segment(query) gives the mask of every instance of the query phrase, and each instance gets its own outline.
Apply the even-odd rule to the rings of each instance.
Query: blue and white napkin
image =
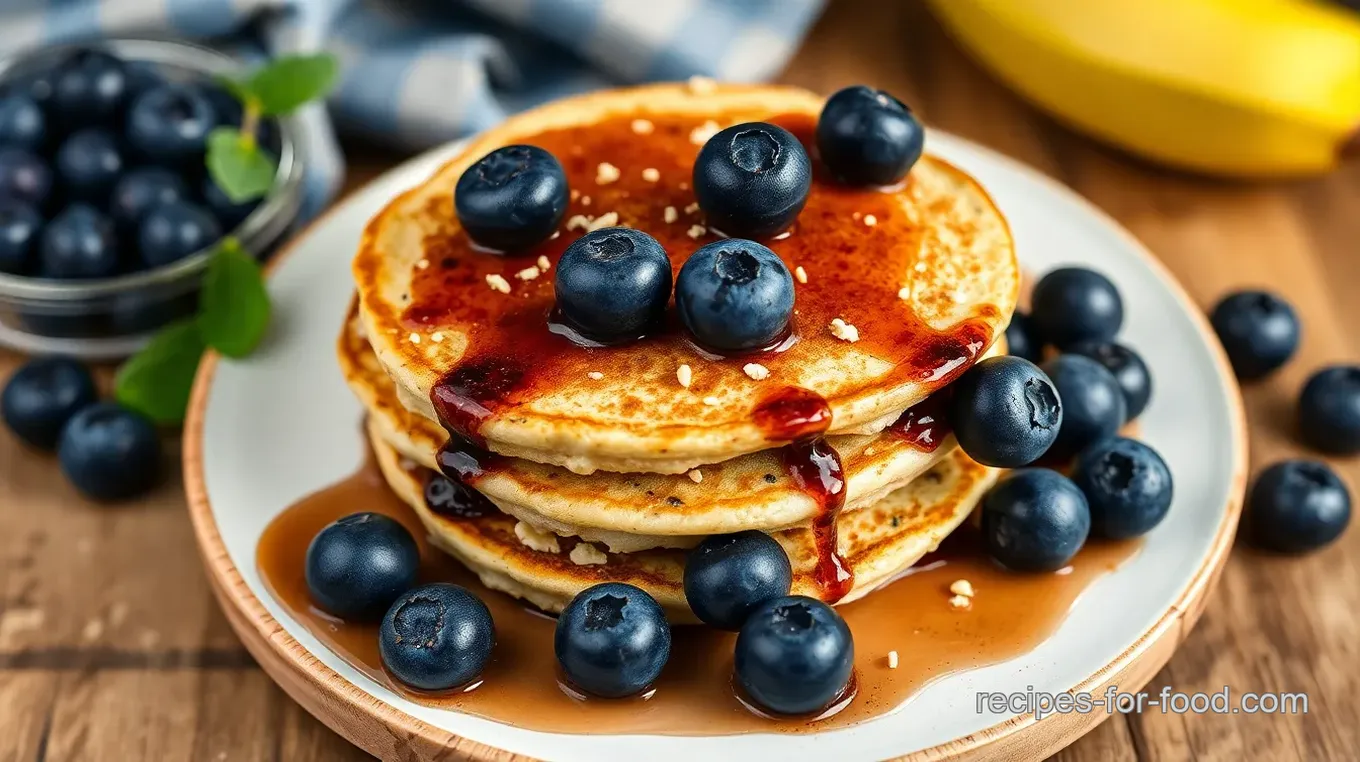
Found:
[[[760,81],[780,72],[825,0],[0,0],[0,56],[48,43],[112,36],[160,36],[204,40],[246,56],[330,50],[342,61],[342,78],[326,109],[309,106],[301,116],[307,131],[310,172],[305,213],[315,213],[331,198],[342,179],[343,163],[331,126],[405,148],[424,147],[485,129],[512,113],[559,96],[620,83],[681,79],[700,74],[731,81]]]

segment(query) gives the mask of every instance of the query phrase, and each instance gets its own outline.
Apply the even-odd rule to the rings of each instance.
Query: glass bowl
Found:
[[[205,249],[165,266],[104,279],[62,280],[0,273],[0,345],[35,354],[64,354],[91,360],[117,359],[137,351],[163,324],[196,311],[198,287],[212,251]],[[106,39],[84,43],[45,47],[0,60],[0,84],[51,65],[77,49],[103,49],[130,62],[144,62],[170,81],[242,73],[242,64],[229,56],[201,46],[175,41],[148,39]],[[245,250],[258,258],[265,256],[293,224],[301,204],[304,167],[298,123],[287,117],[273,120],[278,126],[279,164],[273,187],[241,224],[225,234],[234,236]]]

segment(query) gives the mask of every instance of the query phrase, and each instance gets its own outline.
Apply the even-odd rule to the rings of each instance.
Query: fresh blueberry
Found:
[[[1139,536],[1149,531],[1162,521],[1170,507],[1173,495],[1173,481],[1168,467],[1157,452],[1143,443],[1127,438],[1118,437],[1099,442],[1082,452],[1078,459],[1072,479],[1086,497],[1090,511],[1092,532],[1098,536],[1114,539],[1122,539]]]
[[[212,105],[206,97],[195,88],[185,85],[167,84],[150,90],[140,95],[133,103],[127,117],[126,132],[128,142],[143,158],[163,164],[176,166],[199,162],[204,152],[208,134],[218,125],[218,118]]]
[[[1011,321],[1008,325],[1005,332],[1008,354],[1035,363],[1042,362],[1042,343],[1034,334],[1033,326],[1028,315],[1017,310],[1013,315]]]
[[[89,129],[77,132],[67,139],[58,150],[56,157],[57,173],[67,191],[73,198],[93,202],[103,202],[124,169],[124,160],[114,136],[101,129]]]
[[[128,96],[130,83],[124,62],[109,53],[100,50],[86,49],[74,53],[58,66],[54,81],[52,100],[54,112],[63,124],[69,127],[94,124],[113,124],[121,115]]]
[[[1124,394],[1127,420],[1134,420],[1145,410],[1152,393],[1152,382],[1149,370],[1140,356],[1129,347],[1112,341],[1084,341],[1070,346],[1064,351],[1085,356],[1098,362],[1111,372]]]
[[[40,274],[47,278],[74,279],[111,277],[117,273],[120,265],[117,239],[112,221],[92,207],[80,203],[68,207],[49,222],[43,232],[40,249]]]
[[[693,253],[681,268],[676,281],[676,307],[686,327],[700,345],[718,351],[746,351],[768,348],[787,334],[794,303],[794,286],[791,272],[775,253],[761,244],[741,239],[725,239],[705,245]]]
[[[607,698],[619,698],[640,693],[654,682],[670,656],[671,632],[663,611],[652,597],[637,587],[621,583],[604,583],[588,588],[577,595],[561,613],[555,630],[554,643],[556,656],[563,673],[573,686],[591,695]]]
[[[546,240],[558,227],[569,204],[569,186],[563,167],[550,152],[536,146],[512,145],[491,152],[463,172],[456,185],[454,200],[456,213],[465,231],[477,244],[498,251],[521,251]]]
[[[399,522],[382,514],[363,512],[346,516],[326,526],[313,538],[306,551],[305,578],[312,600],[322,609],[336,616],[357,620],[373,620],[383,615],[396,599],[415,585],[419,564],[419,549],[410,532]]]
[[[1090,531],[1092,518],[1086,497],[1072,481],[1053,470],[1042,468],[1016,470],[1003,477],[984,498],[981,509],[981,528],[984,544],[989,555],[1004,566],[1017,571],[1052,571],[1064,567],[1082,547]]]
[[[254,199],[240,203],[233,202],[211,177],[206,177],[203,182],[202,193],[203,198],[209,209],[214,213],[225,230],[234,230],[258,207],[259,199]]]
[[[239,99],[225,88],[215,83],[203,86],[203,93],[213,108],[218,118],[218,124],[232,126],[241,126],[243,114],[243,108]]]
[[[1299,401],[1299,416],[1301,433],[1306,443],[1320,451],[1337,454],[1352,454],[1360,451],[1360,365],[1338,365],[1323,368],[1312,375],[1303,388]]]
[[[141,495],[151,489],[159,478],[161,461],[161,443],[154,424],[143,415],[108,401],[87,406],[73,416],[61,431],[58,448],[58,456],[64,476],[81,492],[92,499],[106,501],[123,500]]]
[[[1332,542],[1344,532],[1351,515],[1351,499],[1347,487],[1327,465],[1321,462],[1305,460],[1288,460],[1271,465],[1261,472],[1251,490],[1247,506],[1246,521],[1250,539],[1259,546],[1280,552],[1299,553],[1315,550]]]
[[[14,147],[32,151],[38,151],[46,141],[46,119],[40,107],[28,94],[16,93],[0,98],[0,146]]]
[[[762,531],[748,530],[733,534],[709,536],[689,553],[684,570],[684,588],[687,602],[697,617],[710,626],[733,631],[739,630],[751,611],[768,600],[788,595],[793,580],[789,558],[778,542]]]
[[[56,448],[63,427],[79,411],[96,402],[98,395],[94,380],[88,368],[72,359],[61,357],[47,357],[31,360],[19,368],[10,378],[0,396],[0,405],[5,423],[19,438],[33,446],[48,450]]]
[[[760,708],[773,714],[795,716],[812,714],[826,708],[843,695],[853,673],[854,647],[851,633],[846,623],[830,606],[818,600],[802,596],[788,596],[769,600],[750,613],[740,630],[735,647],[734,670],[737,681],[747,697]]]
[[[783,128],[766,123],[755,122],[736,125],[716,133],[701,149],[694,165],[692,181],[696,199],[707,216],[708,226],[727,236],[743,238],[767,238],[782,232],[792,225],[807,201],[812,180],[811,163],[804,148],[793,135]]]
[[[1124,393],[1114,375],[1098,362],[1086,356],[1075,354],[1064,354],[1049,360],[1040,367],[1052,381],[1064,408],[1062,423],[1049,454],[1056,459],[1068,459],[1095,442],[1114,436],[1127,419]]]
[[[1210,321],[1238,378],[1244,380],[1259,379],[1279,368],[1293,356],[1298,347],[1300,339],[1300,321],[1293,308],[1277,295],[1266,291],[1250,290],[1231,293],[1222,299],[1211,312]]]
[[[463,587],[448,583],[434,583],[415,588],[396,599],[383,618],[379,633],[380,658],[388,672],[405,685],[424,691],[443,691],[470,684],[480,675],[489,659],[495,640],[495,629],[491,613],[482,601]]]
[[[853,185],[892,185],[901,180],[921,156],[924,144],[924,128],[908,107],[886,92],[860,85],[843,88],[828,99],[820,115],[816,129],[817,144],[821,160],[837,179]]]
[[[611,227],[593,231],[571,243],[558,262],[555,283],[557,306],[566,322],[589,338],[607,342],[635,339],[660,322],[665,313],[672,287],[672,273],[670,261],[665,251],[655,239],[643,232],[624,227]]]
[[[51,170],[40,158],[22,149],[16,148],[0,148],[0,197],[6,197],[24,201],[40,209],[44,208],[51,194],[53,178]]]
[[[1119,292],[1104,275],[1082,267],[1068,267],[1054,270],[1043,276],[1035,286],[1031,298],[1031,319],[1036,333],[1043,341],[1063,349],[1077,342],[1089,340],[1106,341],[1114,338],[1121,326],[1123,318],[1123,306]]]
[[[188,200],[190,193],[180,174],[158,167],[142,167],[127,173],[114,185],[109,204],[110,214],[123,231],[135,232],[144,218],[153,208],[170,203]]]
[[[1065,403],[1048,377],[1034,364],[1020,357],[1000,356],[979,361],[954,382],[949,411],[950,423],[961,448],[974,460],[989,466],[1013,468],[1029,464],[1043,455],[1055,441],[1063,425]]]
[[[55,94],[58,71],[56,67],[44,66],[18,73],[12,80],[12,85],[6,90],[12,93],[25,95],[36,103],[43,111],[46,118],[47,127],[53,127],[50,123],[50,109]]]
[[[125,65],[125,70],[128,82],[128,102],[134,101],[139,95],[157,87],[164,85],[166,81],[159,66],[151,61],[128,61]]]
[[[222,232],[219,224],[213,215],[201,207],[185,202],[174,202],[156,207],[147,213],[141,224],[138,237],[141,260],[147,268],[152,268],[170,264],[205,248],[221,238]]]
[[[0,197],[0,272],[15,274],[24,274],[32,268],[43,223],[41,215],[31,206],[24,202]]]

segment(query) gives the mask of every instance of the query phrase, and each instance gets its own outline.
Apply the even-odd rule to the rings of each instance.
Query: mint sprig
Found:
[[[243,119],[239,129],[224,127],[216,129],[209,137],[207,147],[207,166],[212,179],[234,203],[243,203],[264,196],[272,185],[277,160],[258,144],[257,131],[260,119],[265,116],[280,116],[289,114],[305,103],[323,97],[334,86],[339,70],[338,63],[332,54],[319,54],[281,57],[243,79],[224,78],[221,83],[243,104]]]
[[[259,263],[232,237],[221,239],[209,262],[202,282],[197,314],[165,325],[143,349],[123,363],[115,377],[115,398],[122,404],[166,425],[182,423],[201,356],[209,346],[228,357],[239,358],[250,354],[265,337],[271,316],[271,306]],[[240,128],[220,127],[209,136],[205,162],[212,179],[235,204],[263,197],[271,189],[277,169],[276,158],[258,145],[257,132],[261,117],[285,115],[307,102],[324,96],[334,84],[339,68],[333,56],[322,54],[279,58],[244,79],[222,82],[244,106]]]

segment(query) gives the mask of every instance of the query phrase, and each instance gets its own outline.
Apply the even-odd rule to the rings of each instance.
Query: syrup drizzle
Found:
[[[934,452],[951,431],[947,416],[949,388],[944,388],[905,411],[897,420],[886,429],[887,433],[906,442],[915,448],[924,452]]]
[[[968,366],[992,340],[984,318],[993,317],[994,307],[982,306],[977,317],[942,333],[923,322],[897,294],[920,256],[922,231],[902,207],[895,193],[839,185],[816,173],[807,203],[791,231],[766,242],[792,270],[803,265],[810,280],[797,286],[797,310],[789,340],[757,356],[715,357],[692,344],[671,309],[663,325],[635,342],[605,347],[577,341],[553,325],[553,268],[580,230],[564,231],[529,251],[495,256],[477,248],[455,222],[447,198],[435,198],[425,214],[447,226],[429,233],[423,243],[424,267],[413,270],[409,303],[402,317],[409,329],[431,331],[447,325],[463,327],[468,340],[459,360],[431,389],[431,402],[448,431],[482,447],[485,422],[545,397],[569,392],[590,373],[671,384],[678,365],[689,363],[698,371],[689,397],[678,398],[680,416],[703,418],[701,400],[718,390],[750,387],[742,369],[747,362],[758,361],[775,376],[791,377],[816,358],[844,352],[844,345],[828,331],[831,320],[838,317],[858,327],[861,338],[855,348],[887,363],[892,370],[871,382],[877,386],[913,381],[941,387]],[[680,220],[666,218],[692,206],[694,195],[687,185],[699,147],[688,138],[701,119],[656,115],[653,133],[639,140],[625,115],[585,127],[545,131],[521,140],[550,150],[562,164],[572,188],[579,190],[566,215],[618,214],[618,223],[651,233],[671,256],[673,271],[678,271],[691,251],[717,238],[712,231],[690,234],[703,215],[684,212]],[[822,433],[831,422],[826,403],[808,392],[811,409],[801,418],[759,403],[749,411],[775,444]],[[622,393],[603,412],[630,421],[646,420],[647,400]],[[807,147],[814,143],[815,119],[809,115],[781,115],[768,120],[790,129]],[[625,170],[618,180],[602,186],[596,182],[598,162],[605,159]],[[498,275],[514,285],[510,294],[492,293],[485,279]],[[544,257],[550,271],[527,281],[515,274],[536,265]],[[661,182],[643,180],[642,168],[657,169]],[[871,213],[878,221],[871,230],[860,220]],[[789,427],[764,422],[769,416]],[[839,390],[853,398],[858,389]]]
[[[811,524],[818,556],[813,575],[823,601],[833,604],[849,593],[854,583],[854,575],[839,552],[838,541],[838,520],[845,501],[846,484],[840,455],[822,436],[794,441],[780,449],[780,457],[786,471],[797,486],[819,502],[819,511]]]

